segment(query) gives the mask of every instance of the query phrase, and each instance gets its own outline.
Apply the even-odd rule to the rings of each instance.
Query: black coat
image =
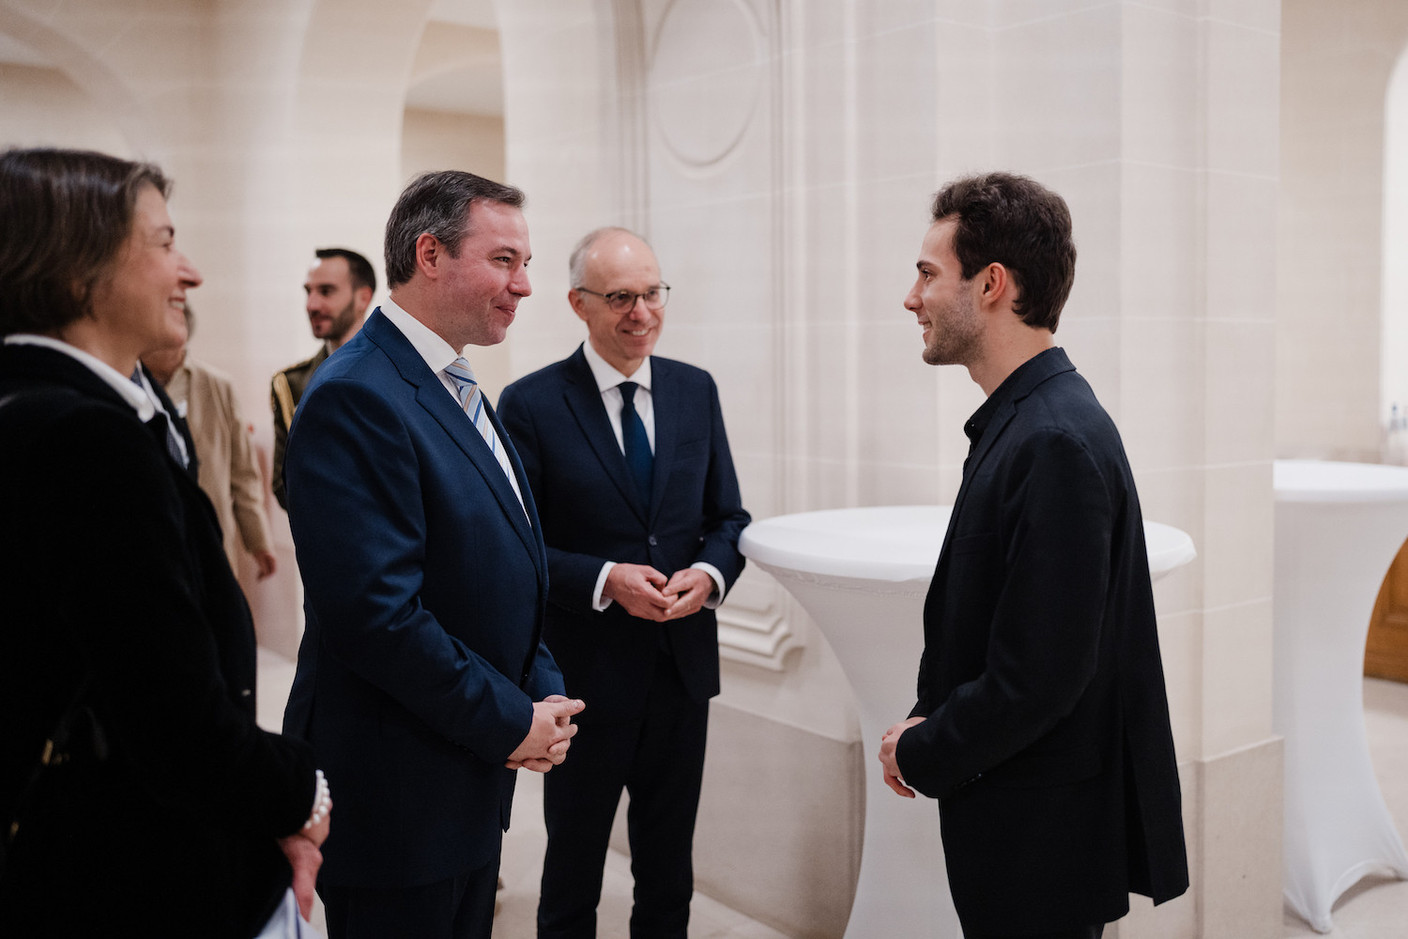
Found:
[[[1134,482],[1116,427],[1061,349],[1052,349],[1023,364],[998,388],[965,428],[973,442],[924,611],[925,645],[913,715],[927,718],[901,736],[897,757],[905,782],[940,802],[943,839],[953,897],[961,920],[973,929],[1004,934],[1114,921],[1127,911],[1130,890],[1162,902],[1188,888],[1179,787],[1161,663],[1143,525]]]
[[[10,821],[45,739],[88,675],[81,699],[100,727],[107,758],[80,742],[70,762],[48,769],[24,807],[0,888],[0,935],[124,935],[173,933],[247,937],[256,932],[290,882],[290,871],[275,838],[296,832],[313,806],[315,761],[306,745],[262,731],[255,725],[255,641],[250,614],[225,558],[213,509],[192,479],[166,455],[164,445],[116,392],[76,359],[54,350],[19,344],[0,348],[0,699],[0,812]]]

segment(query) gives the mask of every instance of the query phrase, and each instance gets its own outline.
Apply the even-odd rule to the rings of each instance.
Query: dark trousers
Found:
[[[1100,939],[1103,933],[1104,925],[1098,924],[1060,930],[1044,932],[1037,934],[1024,934],[1020,936],[979,932],[973,932],[965,928],[963,932],[964,939]]]
[[[636,719],[597,724],[584,721],[564,763],[553,768],[544,778],[544,810],[548,839],[538,912],[539,939],[585,939],[596,936],[596,917],[610,832],[623,788],[629,793],[628,830],[635,887],[629,934],[635,939],[685,939],[693,888],[692,841],[701,786],[707,730],[708,703],[689,699],[672,659],[662,653],[657,659],[644,712]]]
[[[489,939],[492,930],[499,865],[498,853],[488,864],[453,878],[422,886],[394,888],[353,887],[320,885],[317,890],[325,905],[329,939]]]

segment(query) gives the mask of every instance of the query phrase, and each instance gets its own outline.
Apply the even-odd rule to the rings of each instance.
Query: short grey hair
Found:
[[[388,287],[394,288],[410,282],[416,270],[416,242],[421,234],[429,233],[444,244],[451,257],[458,257],[460,245],[469,231],[470,208],[475,201],[495,202],[521,209],[527,200],[521,189],[461,171],[440,171],[423,174],[411,182],[400,195],[387,221],[384,250]]]
[[[595,243],[605,236],[618,233],[630,235],[650,247],[649,243],[642,236],[627,228],[619,226],[604,226],[591,231],[581,238],[571,252],[569,259],[569,272],[570,282],[573,289],[583,287],[587,256]]]

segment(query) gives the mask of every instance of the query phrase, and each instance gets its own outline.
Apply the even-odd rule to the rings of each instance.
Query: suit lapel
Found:
[[[1075,369],[1061,348],[1052,348],[1020,367],[1021,373],[1010,376],[1008,380],[1015,383],[1006,401],[998,406],[982,436],[964,464],[962,483],[954,503],[936,571],[942,568],[948,555],[951,538],[970,487],[970,481],[1016,414],[1018,405],[1042,383],[1057,374]]]
[[[657,358],[652,358],[652,386],[650,390],[654,417],[654,456],[652,490],[647,521],[652,521],[658,513],[663,502],[670,469],[673,465],[680,419],[681,403],[678,397],[678,385],[672,382],[669,363]]]
[[[594,377],[580,347],[571,359],[564,394],[566,404],[581,428],[584,436],[606,474],[642,522],[648,522],[648,507],[644,504],[626,465],[624,455],[614,433]],[[657,458],[655,476],[659,479],[659,463]]]
[[[507,432],[497,417],[496,411],[485,396],[484,405],[490,422],[503,446],[522,497],[521,504],[510,486],[508,493],[518,510],[515,519],[515,526],[521,536],[527,535],[528,541],[534,549],[541,562],[539,566],[546,572],[546,552],[539,525],[533,523],[537,518],[536,505],[520,459]],[[498,467],[498,461],[489,453],[490,460]],[[500,467],[500,477],[506,480]],[[479,437],[476,428],[474,436]],[[487,452],[487,444],[482,449]]]
[[[520,502],[502,468],[469,417],[458,405],[448,390],[406,338],[379,310],[363,326],[369,337],[393,362],[403,379],[415,387],[417,403],[436,421],[477,470],[527,548],[541,574],[545,572],[544,555],[540,537],[525,512],[528,506],[527,486],[523,479],[521,465],[486,398],[485,403],[492,424],[508,451],[521,488],[525,493],[524,502]]]
[[[965,461],[961,485],[954,501],[935,571],[934,584],[940,583],[940,573],[945,567],[949,554],[954,532],[969,491],[972,479],[981,463],[991,450],[993,445],[1015,414],[1015,406],[1009,401],[993,418],[974,450]]]

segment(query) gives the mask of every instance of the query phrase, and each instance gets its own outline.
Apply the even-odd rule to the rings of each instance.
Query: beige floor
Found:
[[[544,839],[540,777],[522,772],[515,804],[513,829],[505,837],[502,871],[505,888],[495,930],[496,939],[532,939]],[[1408,833],[1408,685],[1370,679],[1365,682],[1365,720],[1377,777],[1400,833]],[[1366,879],[1346,893],[1334,909],[1332,939],[1405,939],[1408,935],[1408,881]],[[692,907],[690,939],[787,939],[783,935],[699,893]],[[628,858],[612,850],[609,855],[599,919],[599,939],[627,937],[631,887]],[[292,675],[292,664],[274,653],[260,649],[260,723],[276,729]],[[1292,913],[1285,912],[1283,939],[1306,939],[1320,935]]]

